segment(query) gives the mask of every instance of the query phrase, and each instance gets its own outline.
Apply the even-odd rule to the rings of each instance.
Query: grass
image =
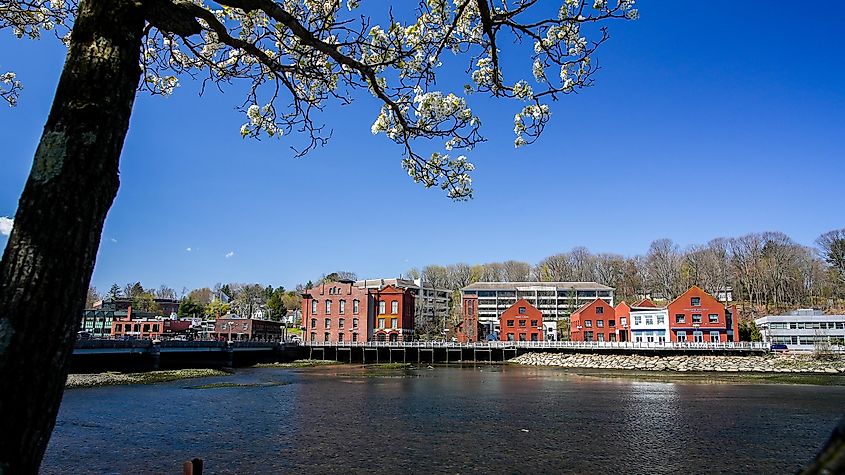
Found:
[[[229,375],[230,373],[214,369],[183,369],[179,370],[169,370],[134,373],[126,373],[112,372],[89,374],[69,374],[66,384],[67,389],[96,387],[135,384],[152,384],[187,379]]]

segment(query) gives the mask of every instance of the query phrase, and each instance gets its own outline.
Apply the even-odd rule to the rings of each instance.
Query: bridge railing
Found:
[[[464,349],[544,349],[631,349],[654,350],[699,350],[703,351],[716,350],[765,351],[769,349],[768,344],[757,342],[722,342],[718,343],[700,342],[667,342],[663,343],[651,342],[583,342],[561,341],[496,341],[467,343],[447,342],[401,341],[395,342],[383,341],[369,341],[367,342],[302,342],[301,345],[311,347],[364,348],[414,348],[423,349],[427,348]]]

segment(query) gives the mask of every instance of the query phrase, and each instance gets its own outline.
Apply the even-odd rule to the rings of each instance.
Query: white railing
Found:
[[[301,345],[312,347],[367,348],[436,348],[477,349],[514,349],[518,348],[533,349],[631,349],[654,350],[698,350],[702,351],[719,350],[739,350],[752,351],[769,350],[769,344],[758,342],[697,343],[689,342],[668,342],[664,343],[632,342],[583,342],[561,341],[490,341],[471,343],[413,341],[409,342],[368,341],[370,342],[302,342]]]

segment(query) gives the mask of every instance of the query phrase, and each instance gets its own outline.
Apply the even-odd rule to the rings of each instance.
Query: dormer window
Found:
[[[696,306],[700,306],[700,297],[692,297],[691,300],[691,306],[698,307]]]

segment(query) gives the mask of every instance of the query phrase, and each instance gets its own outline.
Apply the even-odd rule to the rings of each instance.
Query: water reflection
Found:
[[[67,392],[43,468],[44,473],[173,473],[182,461],[198,456],[205,460],[209,473],[274,473],[296,469],[316,473],[397,473],[401,472],[502,473],[605,473],[609,471],[652,473],[730,472],[771,473],[792,472],[812,457],[845,406],[845,387],[766,385],[723,385],[651,382],[578,376],[554,369],[495,366],[384,371],[348,368],[299,371],[265,369],[244,371],[230,378],[204,380],[237,383],[283,383],[271,386],[197,390],[196,382],[77,390]]]

